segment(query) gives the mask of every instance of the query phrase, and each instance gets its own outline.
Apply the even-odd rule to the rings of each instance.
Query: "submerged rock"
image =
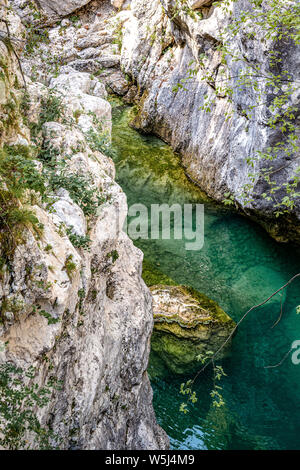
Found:
[[[42,202],[41,193],[26,186],[26,208],[32,216],[22,228],[22,238],[11,232],[9,241],[15,249],[7,250],[2,242],[7,227],[0,224],[1,251],[0,302],[0,366],[6,363],[15,365],[26,371],[33,368],[36,388],[48,385],[54,376],[60,383],[47,405],[42,406],[34,400],[28,407],[40,420],[46,443],[49,426],[59,438],[59,449],[165,449],[169,447],[168,437],[157,424],[152,404],[152,392],[147,373],[153,319],[150,293],[141,279],[142,254],[122,230],[127,211],[126,196],[113,178],[115,172],[113,162],[99,150],[101,146],[91,139],[91,131],[104,139],[110,140],[111,118],[111,104],[97,95],[102,94],[105,86],[87,74],[75,72],[70,68],[48,79],[49,86],[27,79],[26,108],[20,105],[23,83],[16,56],[0,41],[0,70],[5,69],[0,78],[0,147],[15,145],[22,162],[31,155],[25,145],[20,145],[20,135],[34,149],[35,169],[44,176],[47,187],[47,204]],[[26,439],[26,448],[40,448],[40,442],[31,433]],[[2,192],[7,192],[9,177],[1,172]],[[36,127],[38,138],[31,140],[28,124]],[[8,3],[0,0],[0,17],[7,11]],[[57,178],[55,188],[50,185],[50,176]],[[53,114],[53,99],[60,109]],[[41,158],[41,149],[47,152],[47,158]],[[17,448],[22,448],[23,442],[20,437]],[[29,412],[26,403],[24,415]],[[65,9],[72,2],[66,2]]]
[[[233,285],[231,289],[233,301],[239,303],[245,312],[248,309],[255,305],[259,304],[271,296],[275,291],[283,286],[288,280],[279,272],[269,267],[261,265],[257,265],[246,270],[243,276],[237,281]],[[274,296],[267,302],[266,307],[272,309],[276,313],[280,311],[280,303],[284,304],[286,297],[286,290],[284,289]]]
[[[157,285],[150,288],[153,300],[154,324],[154,331],[152,337],[152,348],[163,360],[171,371],[177,373],[185,373],[193,369],[198,365],[197,356],[207,354],[209,350],[215,352],[223,343],[235,326],[235,322],[221,309],[217,303],[192,288],[184,286]],[[221,353],[219,357],[223,357],[228,351],[229,342]]]

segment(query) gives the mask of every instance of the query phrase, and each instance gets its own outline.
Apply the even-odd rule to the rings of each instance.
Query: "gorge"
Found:
[[[223,57],[220,45],[231,15],[210,1],[201,2],[164,0],[77,0],[59,1],[1,0],[0,81],[1,142],[0,169],[1,193],[0,357],[1,367],[12,364],[24,370],[32,367],[35,373],[25,380],[42,388],[57,382],[48,401],[34,408],[40,424],[51,431],[47,443],[36,438],[31,429],[24,435],[32,448],[91,449],[204,449],[298,449],[300,369],[288,357],[281,366],[280,362],[300,333],[298,324],[299,278],[263,306],[253,311],[239,327],[221,364],[226,374],[221,380],[225,406],[214,407],[211,392],[214,372],[209,368],[194,382],[198,399],[186,414],[179,411],[182,402],[181,383],[192,378],[192,372],[168,363],[181,349],[166,336],[165,350],[153,322],[152,294],[156,285],[187,286],[213,300],[232,327],[249,308],[265,300],[300,271],[299,239],[298,151],[285,152],[289,145],[288,132],[274,160],[256,158],[257,151],[263,153],[281,140],[280,123],[269,127],[270,110],[267,104],[255,104],[261,92],[268,104],[273,95],[268,77],[274,43],[281,56],[281,70],[287,69],[294,86],[298,83],[299,53],[292,41],[265,39],[259,31],[254,37],[248,25],[228,42],[242,53],[246,64]],[[130,239],[122,229],[129,207],[138,202],[148,208],[153,204],[204,204],[204,246],[198,251],[186,251],[184,239]],[[225,74],[237,75],[248,65],[259,66],[263,77],[253,89],[234,81],[231,100],[220,86]],[[233,17],[254,6],[246,0],[233,1]],[[270,195],[263,167],[275,174]],[[300,101],[297,89],[287,97],[294,110]],[[204,350],[219,343],[213,333]],[[204,109],[207,98],[212,100],[210,113]],[[292,123],[299,121],[298,111],[293,111]],[[221,327],[220,337],[230,333]],[[0,426],[0,440],[6,429]],[[293,13],[294,2],[288,2]]]

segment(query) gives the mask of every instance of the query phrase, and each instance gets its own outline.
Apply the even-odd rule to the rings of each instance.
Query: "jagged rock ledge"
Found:
[[[153,300],[154,328],[151,342],[153,351],[160,357],[171,371],[178,374],[183,374],[194,370],[199,364],[197,358],[200,354],[204,358],[209,351],[216,352],[230,334],[235,327],[235,323],[213,300],[189,287],[183,286],[158,285],[150,288]],[[230,344],[230,340],[217,358],[221,359],[228,354]]]

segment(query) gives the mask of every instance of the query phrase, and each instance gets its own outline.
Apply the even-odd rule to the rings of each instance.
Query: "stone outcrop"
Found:
[[[219,307],[217,303],[196,291],[190,288],[183,286],[158,285],[150,288],[153,299],[154,329],[151,342],[153,351],[157,354],[172,372],[182,374],[199,367],[198,356],[206,357],[209,351],[216,352],[224,342],[235,327],[235,322]],[[221,358],[229,352],[230,340],[217,357]]]
[[[274,185],[279,186],[275,199],[280,200],[285,194],[284,183],[290,181],[299,165],[299,156],[280,153],[272,163],[253,159],[258,151],[264,151],[282,138],[279,127],[271,128],[266,125],[270,115],[266,104],[253,108],[251,120],[243,112],[256,103],[256,96],[260,93],[266,96],[266,103],[273,96],[267,85],[267,80],[259,80],[259,89],[239,87],[236,78],[233,84],[232,104],[221,91],[214,101],[214,88],[229,76],[236,77],[246,64],[260,65],[262,75],[267,75],[270,66],[268,58],[274,46],[282,55],[282,70],[288,70],[295,81],[299,80],[299,53],[294,45],[278,42],[275,47],[271,40],[267,40],[257,31],[252,36],[248,30],[241,30],[230,45],[244,57],[245,61],[234,62],[228,58],[226,65],[218,48],[222,43],[221,33],[230,22],[230,15],[210,2],[189,2],[194,9],[194,15],[185,13],[183,3],[170,0],[147,2],[143,0],[132,0],[130,18],[124,23],[121,66],[137,83],[143,96],[139,104],[139,113],[132,125],[143,131],[155,133],[171,144],[173,148],[181,153],[186,172],[214,199],[222,201],[227,193],[232,194],[235,202],[246,214],[259,220],[274,237],[282,241],[299,239],[300,213],[299,198],[295,200],[295,207],[280,219],[275,218],[275,201],[266,199],[263,195],[269,186],[261,176],[261,169],[267,165],[273,165],[274,171],[272,175]],[[243,189],[252,182],[250,174],[254,174],[253,201],[249,202],[242,197]],[[247,0],[233,3],[233,15],[237,16],[243,9],[250,8]],[[201,109],[206,99],[212,99],[211,112]],[[299,105],[299,95],[295,92],[290,100],[293,105]],[[173,92],[181,79],[184,86]],[[197,72],[189,77],[189,70],[198,68]],[[254,160],[254,168],[249,167],[248,161]],[[226,118],[232,112],[232,118]],[[207,74],[212,78],[208,81]]]
[[[6,2],[3,0],[0,3],[0,18],[7,23],[1,23],[0,29],[3,29],[3,40],[0,40],[0,104],[0,142],[10,142],[10,140],[20,143],[28,136],[28,131],[25,127],[19,113],[18,114],[16,104],[20,102],[20,94],[16,86],[17,85],[20,87],[24,86],[22,74],[16,58],[5,39],[6,24],[7,24],[11,35],[17,35],[20,39],[24,33],[25,29],[22,25],[19,17],[11,13],[6,7]],[[14,45],[15,51],[18,54],[22,48],[22,41],[16,41]]]
[[[109,139],[111,124],[111,112],[103,85],[94,77],[70,68],[48,79],[48,86],[26,77],[27,91],[25,103],[21,74],[15,57],[0,40],[1,66],[1,96],[0,111],[6,123],[1,132],[1,146],[5,145],[23,152],[32,147],[44,151],[43,158],[36,157],[38,171],[53,178],[76,178],[85,183],[85,190],[90,190],[89,202],[94,211],[87,213],[87,205],[70,186],[57,184],[51,195],[51,201],[44,202],[39,196],[28,193],[27,206],[38,220],[38,231],[29,225],[15,242],[14,250],[4,253],[1,246],[0,319],[0,361],[13,363],[25,370],[32,365],[35,369],[34,382],[42,386],[53,376],[61,382],[61,388],[54,391],[48,406],[35,410],[42,424],[49,427],[61,437],[61,449],[164,449],[168,447],[168,438],[156,421],[152,405],[152,392],[147,374],[147,368],[153,322],[150,293],[141,277],[142,254],[121,230],[127,211],[126,196],[114,180],[114,166],[112,160],[101,151],[91,139],[92,134],[103,132],[102,136]],[[7,104],[12,95],[16,95],[14,114]],[[59,113],[53,114],[53,106],[46,110],[49,99],[59,107]],[[55,165],[46,166],[54,154],[56,159]],[[18,18],[12,16],[11,21],[21,26]],[[31,139],[29,128],[35,131],[35,139]],[[1,235],[4,228],[1,218]]]
[[[67,0],[63,1],[55,0],[36,0],[36,2],[42,10],[46,13],[51,15],[66,16],[70,14],[91,2],[91,0]],[[111,5],[117,9],[119,9],[124,5],[125,0],[111,0]]]

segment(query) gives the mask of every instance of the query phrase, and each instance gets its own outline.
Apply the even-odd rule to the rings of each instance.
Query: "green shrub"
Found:
[[[117,250],[113,250],[109,253],[108,253],[107,257],[112,259],[112,263],[116,263],[114,262],[119,258],[119,254]]]
[[[110,143],[108,138],[106,134],[102,132],[97,132],[92,129],[90,129],[86,134],[86,138],[91,150],[100,152],[111,157],[113,157],[114,156],[112,151],[110,147]]]
[[[66,189],[69,193],[71,198],[74,202],[80,206],[86,216],[92,216],[96,215],[97,209],[99,205],[104,200],[97,193],[97,191],[95,195],[95,189],[91,186],[91,182],[85,175],[68,174],[64,171],[58,173],[54,171],[49,173],[49,183],[50,187],[54,190],[61,188]]]
[[[35,369],[32,367],[25,371],[9,363],[0,364],[0,446],[7,450],[30,449],[30,443],[24,438],[29,431],[33,438],[33,444],[42,450],[58,448],[59,444],[58,436],[46,426],[42,426],[37,416],[36,409],[41,409],[45,407],[50,400],[52,394],[54,389],[59,389],[59,384],[56,378],[51,378],[43,388],[31,382],[35,375]]]
[[[31,123],[30,125],[31,135],[34,141],[41,130],[43,125],[47,122],[59,121],[63,118],[64,114],[65,108],[62,101],[62,97],[56,92],[51,89],[46,97],[42,97],[41,102],[41,109],[38,121],[37,123]]]
[[[73,260],[73,256],[71,253],[66,259],[63,269],[64,270],[66,271],[68,276],[69,276],[70,280],[72,280],[74,272],[76,271],[77,266],[75,262]]]

